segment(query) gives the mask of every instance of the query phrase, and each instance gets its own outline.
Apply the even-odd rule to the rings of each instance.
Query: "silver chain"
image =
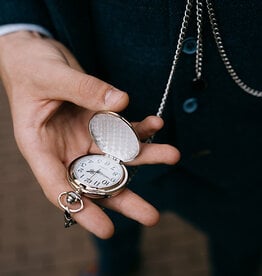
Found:
[[[176,50],[174,55],[172,64],[166,87],[161,100],[156,116],[157,116],[161,117],[163,113],[170,90],[170,88],[175,71],[181,52],[188,24],[190,17],[193,1],[194,0],[187,0],[187,2],[183,18],[178,40]]]
[[[210,0],[206,0],[206,4],[212,31],[216,44],[218,51],[226,69],[229,74],[234,81],[243,91],[256,97],[262,97],[262,91],[257,90],[248,86],[247,84],[243,82],[234,69],[231,64],[229,60],[222,42],[222,40],[215,14],[213,6]],[[164,92],[156,115],[160,117],[162,116],[167,100],[175,71],[181,52],[190,17],[191,12],[194,0],[187,0],[187,2],[184,14],[177,44],[171,68],[166,87]],[[196,58],[195,67],[196,79],[201,79],[202,74],[203,52],[202,30],[203,14],[203,0],[196,0],[196,10],[197,32],[197,37]]]
[[[195,70],[197,79],[201,79],[202,73],[202,69],[203,51],[202,32],[202,27],[203,9],[203,5],[202,1],[198,0],[196,0],[196,6],[197,32],[197,38],[196,57]]]
[[[260,91],[250,87],[240,79],[236,72],[232,66],[225,51],[225,49],[223,45],[221,35],[218,26],[214,11],[214,9],[210,0],[206,0],[207,8],[212,30],[218,50],[221,58],[229,74],[236,84],[243,90],[247,93],[252,95],[256,97],[262,97],[262,91]]]

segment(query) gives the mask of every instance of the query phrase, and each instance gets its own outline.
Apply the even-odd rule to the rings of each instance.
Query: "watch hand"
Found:
[[[100,172],[100,169],[96,171],[94,170],[87,170],[86,172],[92,173],[92,176],[88,179],[90,179],[96,175],[96,174]]]
[[[90,170],[85,171],[88,172],[95,174],[98,172],[99,172],[100,169],[96,171],[92,169]]]
[[[90,179],[95,175],[98,173],[102,175],[106,178],[111,181],[111,178],[110,178],[105,174],[101,172],[101,168],[96,171],[94,170],[87,170],[86,172],[92,173],[92,177],[91,175]]]
[[[103,175],[105,177],[110,180],[112,180],[110,178],[99,170],[99,174]]]

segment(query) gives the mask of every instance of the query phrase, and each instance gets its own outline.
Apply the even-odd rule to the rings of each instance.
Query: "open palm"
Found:
[[[104,110],[120,111],[128,105],[128,98],[127,94],[100,80],[85,74],[70,52],[62,45],[54,40],[41,38],[35,34],[23,32],[10,35],[0,40],[0,73],[9,99],[14,126],[16,140],[20,149],[30,166],[48,199],[54,204],[58,206],[57,197],[62,192],[71,190],[67,180],[67,167],[72,160],[81,155],[91,153],[101,153],[90,137],[88,129],[88,124],[95,111]],[[102,210],[99,205],[115,210],[146,225],[154,225],[158,220],[158,213],[153,207],[131,191],[127,189],[115,197],[98,201],[84,198],[84,210],[74,215],[74,219],[85,228],[102,238],[108,238],[113,234],[114,228],[112,222]],[[130,164],[134,165],[162,163],[171,164],[176,163],[179,157],[178,151],[170,145],[150,144],[143,144],[140,154]],[[150,136],[162,127],[163,123],[161,119],[154,116],[150,116],[139,122],[133,124],[142,141]]]

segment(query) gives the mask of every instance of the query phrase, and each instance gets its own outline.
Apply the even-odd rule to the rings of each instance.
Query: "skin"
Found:
[[[22,31],[0,37],[0,75],[8,97],[13,121],[15,137],[19,148],[24,157],[27,161],[46,196],[52,203],[58,207],[57,198],[60,193],[71,189],[66,178],[67,168],[71,161],[80,155],[101,153],[90,137],[88,130],[88,122],[96,110],[110,110],[116,112],[123,110],[128,104],[128,94],[102,81],[85,73],[71,53],[60,43],[52,39],[42,37],[36,33]],[[111,237],[114,232],[114,227],[111,221],[98,205],[112,209],[147,226],[151,226],[157,223],[159,219],[159,213],[155,208],[130,190],[126,189],[116,197],[96,201],[84,198],[85,209],[72,217],[82,226],[99,237],[105,239]],[[174,164],[179,160],[179,153],[177,149],[169,145],[151,143],[153,144],[142,144],[141,152],[136,159],[127,165],[155,164],[159,163]],[[145,140],[163,127],[163,120],[155,116],[150,116],[141,121],[133,124],[141,140]]]

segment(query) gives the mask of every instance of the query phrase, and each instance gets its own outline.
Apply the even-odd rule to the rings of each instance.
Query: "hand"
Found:
[[[84,73],[82,69],[71,53],[61,44],[51,39],[42,38],[37,34],[26,32],[19,32],[0,37],[0,74],[9,99],[13,121],[15,137],[19,148],[30,166],[48,199],[58,207],[57,198],[61,192],[71,190],[66,177],[66,171],[70,162],[78,156],[89,153],[101,153],[89,136],[88,123],[94,112],[100,110],[111,110],[117,112],[125,108],[128,103],[128,95],[109,84]],[[131,191],[127,189],[115,198],[101,200],[99,203],[123,214],[146,225],[154,225],[158,220],[158,213],[153,207]],[[88,198],[84,198],[85,209],[73,216],[78,223],[101,238],[108,238],[113,234],[114,228],[111,221],[96,203]],[[162,163],[173,164],[177,162],[179,154],[175,148],[168,145],[147,144],[143,146],[140,155],[133,161],[131,165]],[[142,140],[150,136],[162,127],[163,121],[159,118],[153,116],[146,118],[143,122],[133,124]]]

